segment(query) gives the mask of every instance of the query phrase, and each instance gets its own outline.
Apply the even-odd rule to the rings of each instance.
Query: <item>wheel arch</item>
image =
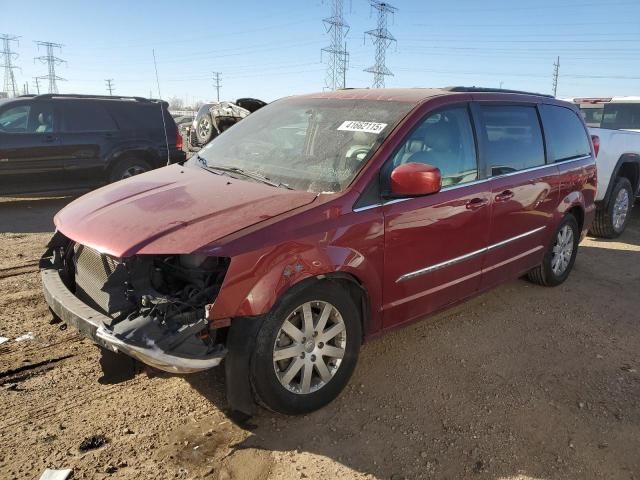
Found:
[[[361,343],[363,343],[370,326],[370,304],[369,295],[366,289],[360,280],[354,274],[347,272],[337,271],[323,274],[307,277],[290,286],[278,299],[273,305],[271,310],[273,310],[281,303],[305,290],[321,283],[330,282],[344,286],[348,291],[350,296],[354,298],[356,306],[360,314],[360,320],[362,328],[362,334]]]
[[[613,189],[617,178],[622,177],[627,178],[630,182],[632,186],[633,194],[637,195],[640,185],[640,155],[635,153],[624,153],[618,160],[611,176],[604,199],[604,205],[608,205],[611,195]]]
[[[155,168],[159,167],[158,161],[159,155],[149,147],[141,147],[137,148],[128,148],[120,149],[111,153],[107,161],[105,173],[107,178],[109,178],[114,168],[121,162],[127,159],[136,158],[144,161],[149,164],[151,168]]]

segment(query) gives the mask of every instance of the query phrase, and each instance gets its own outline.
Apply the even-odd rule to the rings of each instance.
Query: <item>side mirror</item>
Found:
[[[441,187],[441,174],[439,169],[429,164],[413,163],[407,163],[399,166],[394,169],[391,174],[391,192],[397,196],[419,196],[426,195],[438,192]]]

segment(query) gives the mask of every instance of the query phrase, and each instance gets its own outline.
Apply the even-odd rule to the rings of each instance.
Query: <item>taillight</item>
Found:
[[[600,146],[600,141],[599,136],[595,135],[592,135],[591,137],[596,157],[597,157],[599,152]]]
[[[178,129],[176,129],[176,148],[180,150],[183,149],[183,138],[180,133]]]

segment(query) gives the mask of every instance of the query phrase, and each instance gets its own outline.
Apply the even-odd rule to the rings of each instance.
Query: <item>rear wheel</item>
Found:
[[[136,158],[126,158],[119,161],[112,169],[109,176],[109,182],[111,183],[131,177],[152,170],[151,166],[146,161]]]
[[[573,267],[576,258],[580,233],[577,221],[573,215],[569,214],[563,219],[558,228],[552,245],[545,254],[542,264],[532,270],[528,274],[528,279],[534,283],[544,286],[557,286],[564,282],[568,277]]]
[[[621,177],[616,180],[609,201],[607,205],[597,207],[595,218],[590,230],[590,233],[597,237],[608,238],[615,238],[621,235],[625,229],[629,219],[629,214],[633,204],[633,190],[630,182],[626,177]]]
[[[209,142],[212,139],[214,131],[214,127],[210,116],[208,114],[203,116],[196,124],[196,138],[199,145],[202,146]]]
[[[335,399],[346,385],[356,365],[361,339],[361,327],[359,311],[350,296],[336,284],[326,283],[311,287],[287,299],[266,316],[257,337],[251,370],[253,388],[258,400],[272,410],[286,414],[301,414],[317,410]]]

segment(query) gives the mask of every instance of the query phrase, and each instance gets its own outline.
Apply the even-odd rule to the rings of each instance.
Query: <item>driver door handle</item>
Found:
[[[53,142],[57,140],[57,137],[51,134],[46,134],[43,140],[44,143],[49,143]]]
[[[488,200],[481,198],[477,197],[467,201],[465,205],[466,209],[474,211],[479,209],[487,205],[488,204]]]

